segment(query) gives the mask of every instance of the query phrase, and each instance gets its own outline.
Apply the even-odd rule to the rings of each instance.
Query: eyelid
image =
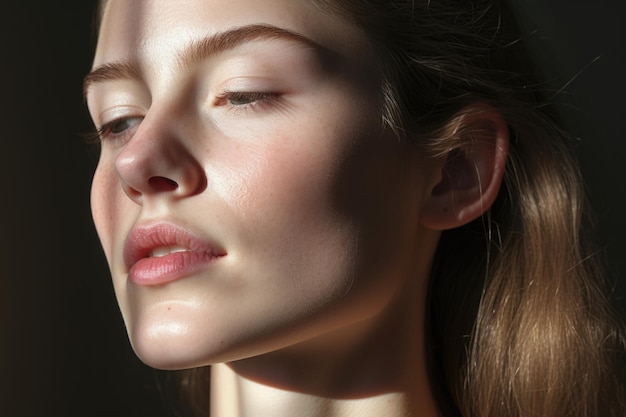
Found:
[[[269,92],[283,89],[286,82],[283,80],[273,78],[254,76],[238,76],[226,79],[218,84],[214,90],[214,91],[223,92],[227,91],[234,92]],[[219,73],[215,75],[219,78]]]
[[[100,142],[110,143],[114,145],[127,142],[134,134],[138,126],[139,126],[145,117],[141,114],[129,114],[114,118],[104,123],[97,129],[97,134]],[[128,125],[118,132],[114,131],[123,123],[127,123]]]
[[[115,105],[104,110],[100,113],[98,121],[93,121],[97,123],[99,122],[101,126],[116,120],[126,117],[131,117],[145,114],[145,109],[141,107],[132,105]]]
[[[135,120],[140,122],[143,121],[144,116],[136,115],[138,116],[127,116],[118,118],[104,124],[97,130],[103,134],[115,134],[113,135],[119,134],[114,132],[112,133],[108,133],[113,129],[114,129],[116,124],[128,121]]]
[[[220,106],[224,105],[243,106],[256,102],[263,101],[272,101],[283,94],[271,91],[241,91],[237,90],[233,91],[229,90],[225,90],[220,93],[215,95],[214,105]],[[244,103],[238,104],[228,103],[228,101],[233,99],[238,99],[247,100],[251,103]]]
[[[242,110],[245,108],[251,108],[274,103],[283,96],[289,93],[286,88],[287,84],[284,81],[273,78],[250,76],[238,76],[227,79],[220,83],[218,89],[211,94],[211,105],[214,107],[225,107],[231,110]],[[239,104],[232,103],[230,100],[239,101],[244,101]]]

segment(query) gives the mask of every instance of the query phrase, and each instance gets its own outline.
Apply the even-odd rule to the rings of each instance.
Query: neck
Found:
[[[435,404],[429,388],[423,344],[424,311],[405,306],[425,305],[407,297],[407,301],[395,304],[404,307],[327,336],[323,339],[260,356],[229,363],[214,365],[212,370],[211,417],[277,417],[297,415],[307,417],[368,417],[372,416],[433,417],[437,415]],[[425,288],[419,288],[417,293],[426,294]]]

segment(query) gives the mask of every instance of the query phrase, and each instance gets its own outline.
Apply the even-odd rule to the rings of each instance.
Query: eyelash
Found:
[[[104,141],[127,141],[128,136],[132,134],[131,130],[140,124],[143,119],[143,116],[129,116],[125,117],[122,117],[103,124],[101,127],[96,129],[93,133],[86,135],[87,142],[92,143],[100,143]],[[132,124],[120,131],[115,132],[116,128],[118,128],[121,123],[138,122],[133,124]]]
[[[230,111],[237,111],[258,110],[258,107],[273,104],[277,101],[280,96],[278,93],[272,92],[255,92],[239,91],[224,90],[220,94],[216,95],[214,104],[217,106],[228,106]]]

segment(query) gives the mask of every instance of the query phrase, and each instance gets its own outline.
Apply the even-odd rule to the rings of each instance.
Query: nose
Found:
[[[166,196],[173,199],[178,199],[194,195],[203,191],[206,186],[206,176],[202,166],[187,145],[182,135],[173,132],[160,124],[152,123],[147,117],[140,125],[134,135],[126,144],[115,160],[115,166],[123,189],[127,196],[137,204],[143,204],[145,199],[158,196]]]

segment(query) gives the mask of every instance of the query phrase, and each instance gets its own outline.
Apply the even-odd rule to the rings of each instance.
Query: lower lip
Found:
[[[128,279],[135,284],[145,286],[166,284],[196,273],[206,268],[219,257],[207,253],[193,252],[176,252],[160,257],[154,257],[144,258],[135,263],[129,270]]]

